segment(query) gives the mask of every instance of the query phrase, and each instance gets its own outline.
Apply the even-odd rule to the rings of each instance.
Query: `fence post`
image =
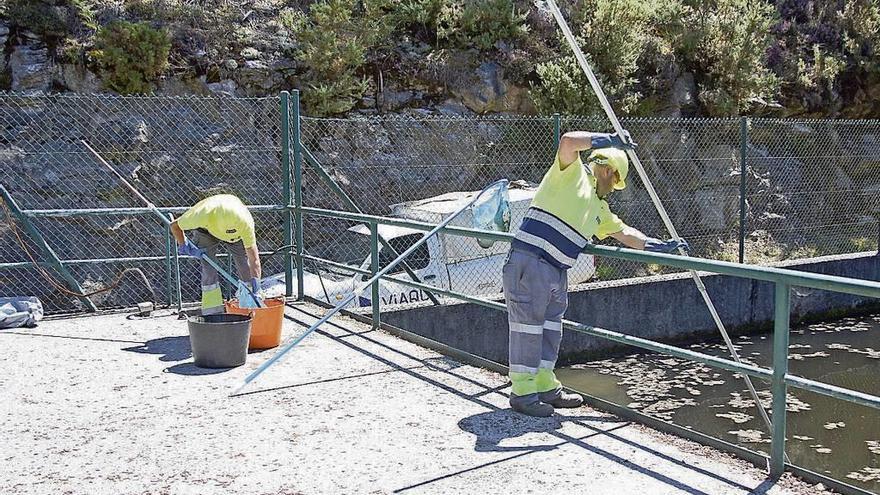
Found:
[[[176,248],[172,250],[172,254],[175,273],[175,282],[177,305],[177,311],[180,312],[182,311],[182,297],[181,280],[180,271],[179,254]]]
[[[371,275],[374,276],[379,272],[378,224],[374,222],[370,222],[371,266]],[[380,310],[379,287],[379,281],[378,279],[373,282],[371,289],[372,323],[372,329],[378,329],[380,325]]]
[[[291,203],[291,177],[290,162],[289,95],[288,91],[282,91],[280,97],[281,127],[281,153],[282,171],[283,203],[285,207],[283,231],[283,245],[292,246],[293,242],[292,226],[293,216],[289,207]],[[284,258],[285,286],[285,296],[290,297],[293,293],[293,250],[291,246],[285,249]]]
[[[61,275],[71,290],[80,294],[84,294],[84,290],[77,281],[65,267],[55,252],[47,243],[41,234],[26,215],[22,211],[4,186],[0,184],[0,195],[10,211],[24,228],[32,240],[42,252],[43,257],[48,259],[57,272]],[[98,310],[94,303],[87,297],[82,296],[78,296],[90,312],[95,312]],[[10,217],[10,221],[14,220]]]
[[[559,113],[553,113],[554,137],[554,148],[558,149],[561,136],[561,118]]]
[[[165,257],[166,279],[166,295],[169,307],[171,307],[173,303],[172,286],[172,265],[171,258],[172,244],[170,226],[166,225],[164,233],[165,235],[166,250]]]
[[[740,117],[740,186],[739,225],[739,248],[738,255],[739,263],[744,263],[744,249],[746,210],[746,177],[748,168],[747,163],[748,129],[748,121],[747,117]]]
[[[772,435],[770,469],[771,476],[777,478],[784,472],[785,452],[786,417],[786,388],[785,377],[787,373],[788,363],[790,296],[790,285],[776,281],[775,286],[775,303],[772,376],[771,386],[772,396]]]
[[[302,209],[302,168],[300,114],[300,96],[298,90],[293,90],[293,121],[294,173],[294,199],[295,203],[294,218],[296,237],[295,241],[296,249],[297,300],[303,301],[304,297],[304,281],[303,264],[304,242]]]

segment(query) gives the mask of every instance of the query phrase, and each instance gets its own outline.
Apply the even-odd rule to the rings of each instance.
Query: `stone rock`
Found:
[[[468,115],[472,112],[460,102],[453,99],[449,99],[437,106],[437,110],[440,114],[450,116],[457,116]]]
[[[161,95],[176,96],[201,95],[208,95],[212,94],[202,78],[182,78],[170,77],[162,80],[160,84],[157,93]]]
[[[277,91],[285,80],[279,72],[272,69],[265,62],[257,60],[246,60],[240,68],[235,72],[233,77],[238,87],[238,94],[245,96],[262,96]]]
[[[261,58],[261,52],[255,48],[251,47],[246,47],[240,51],[240,55],[246,60],[257,60]]]
[[[47,47],[41,43],[29,43],[15,46],[9,60],[9,68],[11,72],[12,79],[11,90],[16,91],[49,91],[53,80],[54,67],[49,59]]]
[[[56,78],[56,82],[64,87],[69,91],[76,93],[92,94],[101,92],[101,81],[96,75],[80,65],[76,64],[62,64]]]
[[[512,84],[505,80],[502,67],[495,62],[483,62],[464,85],[450,88],[453,94],[462,100],[465,106],[478,113],[499,112],[519,112],[532,113],[534,109],[527,91]]]
[[[224,62],[224,66],[227,70],[232,71],[236,70],[239,66],[238,62],[236,60],[232,59],[228,59]]]
[[[207,83],[207,89],[212,93],[221,95],[234,96],[236,95],[237,85],[235,81],[230,79],[226,79],[216,83]]]
[[[694,110],[697,104],[696,99],[697,91],[697,87],[692,73],[686,72],[676,79],[673,85],[670,102],[674,108],[678,109],[679,113],[683,110]]]
[[[8,40],[9,34],[9,28],[7,24],[0,20],[0,47],[4,48]]]
[[[423,98],[424,94],[420,91],[406,90],[408,89],[397,90],[394,85],[388,84],[383,89],[380,95],[380,106],[383,110],[390,111],[396,110],[410,106],[414,102]]]
[[[739,201],[738,196],[738,188],[730,186],[719,186],[698,189],[694,194],[694,202],[696,207],[697,219],[701,231],[722,231],[729,227],[728,222],[735,222],[738,218]]]

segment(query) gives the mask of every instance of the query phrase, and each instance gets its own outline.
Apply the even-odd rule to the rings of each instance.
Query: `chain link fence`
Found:
[[[877,250],[880,179],[880,121],[636,118],[622,121],[639,144],[638,153],[656,190],[680,234],[689,241],[696,256],[737,262],[742,247],[745,262],[762,264],[784,259]],[[142,207],[80,144],[84,138],[159,207],[186,207],[211,194],[226,192],[238,195],[249,205],[284,205],[289,196],[283,186],[281,98],[135,97],[0,94],[0,177],[21,208],[26,210]],[[379,118],[335,119],[301,118],[301,142],[336,184],[332,185],[307,160],[303,160],[303,205],[351,211],[340,189],[364,214],[399,215],[435,223],[467,195],[449,193],[477,191],[498,178],[538,183],[553,159],[558,135],[574,129],[609,131],[602,118],[392,116]],[[149,214],[116,213],[99,215],[34,216],[31,221],[86,292],[108,286],[126,268],[140,268],[144,275],[125,276],[119,287],[93,299],[100,308],[122,307],[153,298],[162,305],[176,302],[176,289],[165,226]],[[428,282],[469,293],[491,295],[500,291],[500,269],[507,246],[480,247],[477,242],[444,235],[410,256],[406,262]],[[52,289],[35,269],[5,215],[0,220],[0,263],[18,263],[0,270],[0,295],[38,295],[51,312],[82,310],[81,301]],[[304,252],[352,266],[368,267],[369,237],[354,222],[304,215]],[[612,194],[611,208],[628,224],[661,238],[666,231],[635,169],[631,167],[627,189]],[[323,264],[304,262],[306,294],[334,301],[334,295],[353,288],[360,275]],[[663,267],[597,258],[594,282],[662,273]],[[283,245],[284,211],[255,212],[260,251],[271,252]],[[199,299],[198,263],[180,260],[182,301]],[[421,233],[384,227],[379,233],[400,253]],[[406,304],[427,299],[421,291],[403,288],[383,294],[383,304]],[[264,260],[265,275],[284,272],[280,254]],[[23,233],[26,250],[43,262],[38,246]],[[382,249],[380,263],[392,260],[390,250]],[[744,182],[740,173],[744,157],[747,166]]]
[[[280,148],[281,142],[280,98],[138,97],[0,94],[0,177],[19,207],[26,210],[145,207],[81,145],[84,139],[158,207],[187,207],[209,195],[232,192],[252,205],[283,205],[284,201]],[[91,298],[98,308],[115,308],[151,300],[160,305],[176,302],[176,283],[168,269],[170,263],[166,228],[152,213],[31,217],[31,221],[86,293],[107,287],[127,268],[139,268],[143,274],[127,273],[117,288]],[[83,302],[55,290],[33,266],[0,270],[0,295],[37,295],[49,313],[82,310]],[[38,247],[19,223],[18,230],[28,249],[23,249],[5,214],[0,227],[0,262],[25,262],[29,251],[37,260],[46,261]],[[255,212],[261,250],[271,250],[282,244],[283,215],[279,212]],[[197,301],[200,295],[198,262],[182,258],[180,262],[182,301]],[[275,256],[264,263],[268,273],[283,271],[283,260]],[[58,271],[48,268],[49,275],[64,283]]]
[[[690,242],[694,256],[738,262],[741,249],[745,263],[765,264],[788,259],[877,250],[880,203],[880,121],[856,121],[740,119],[630,118],[622,121],[639,145],[637,150],[649,177],[679,234]],[[375,215],[403,214],[414,219],[437,222],[440,216],[423,214],[428,198],[435,198],[434,206],[456,200],[447,193],[478,190],[499,177],[538,183],[555,155],[557,133],[573,130],[611,131],[604,118],[392,117],[367,119],[302,119],[302,142],[361,209]],[[470,245],[471,265],[449,254],[448,237],[437,247],[415,252],[409,260],[411,266],[430,272],[428,261],[435,255],[443,257],[439,264],[453,290],[489,294],[500,291],[500,267],[505,249],[481,249],[474,241]],[[307,252],[339,262],[367,267],[368,249],[366,231],[348,232],[353,223],[306,217],[304,231]],[[659,238],[668,234],[637,172],[631,166],[627,188],[610,196],[611,208],[628,224]],[[671,272],[675,269],[611,259],[597,259],[594,282]],[[327,209],[347,209],[316,171],[305,170],[303,204]],[[419,236],[389,229],[387,234],[400,236],[390,242],[401,252]],[[401,297],[383,296],[383,303],[406,303],[412,289],[398,288]],[[343,280],[352,274],[336,273],[329,276]],[[740,176],[743,162],[747,165],[745,177]]]

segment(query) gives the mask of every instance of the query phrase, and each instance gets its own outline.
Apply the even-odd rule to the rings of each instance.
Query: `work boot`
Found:
[[[561,390],[556,391],[550,391],[539,394],[539,399],[542,403],[546,403],[555,408],[576,408],[584,404],[584,398],[579,394],[573,394],[567,393]]]
[[[554,412],[553,406],[541,402],[521,403],[517,401],[511,401],[511,408],[515,411],[529,416],[538,417],[550,417]]]

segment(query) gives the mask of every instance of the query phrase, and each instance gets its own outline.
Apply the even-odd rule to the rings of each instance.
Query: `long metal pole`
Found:
[[[554,147],[558,148],[560,143],[561,135],[561,117],[559,113],[553,113],[553,121],[554,143]]]
[[[738,257],[739,263],[744,263],[745,245],[746,198],[746,177],[748,168],[747,163],[748,131],[748,119],[745,117],[741,117],[740,122],[740,191],[739,218],[739,247]]]
[[[371,286],[400,263],[434,235],[441,230],[461,213],[472,205],[487,190],[498,184],[508,182],[503,178],[487,186],[467,203],[441,222],[387,265],[376,273],[368,280],[363,282],[318,321],[299,336],[280,350],[250,374],[244,380],[230,395],[234,396],[239,395],[244,388],[261,374],[276,363],[306,337],[326,322],[343,308],[349,304],[366,289]]]
[[[371,275],[375,275],[379,270],[379,254],[378,231],[378,223],[370,223],[371,268]],[[378,329],[381,323],[380,321],[381,315],[380,308],[379,279],[377,279],[371,286],[372,325],[372,329]]]
[[[599,83],[577,43],[569,27],[554,0],[547,0],[549,7],[575,56],[577,61],[584,72],[606,115],[617,133],[622,136],[624,130]],[[676,239],[681,239],[634,150],[628,148],[626,152],[637,171],[665,226],[672,237]],[[700,276],[692,270],[691,275],[717,327],[721,333],[728,349],[735,361],[741,361]],[[773,430],[769,417],[761,404],[756,391],[749,377],[743,377],[754,400],[757,408],[768,429]],[[679,249],[680,254],[686,254],[685,250]]]
[[[164,230],[165,240],[165,258],[166,280],[166,295],[169,307],[171,307],[173,303],[172,281],[173,279],[172,268],[171,253],[173,248],[170,228],[166,225]]]
[[[295,207],[294,211],[296,258],[297,299],[301,301],[304,299],[304,271],[303,264],[304,242],[304,231],[302,209],[302,150],[301,135],[300,98],[298,90],[293,90],[293,135],[294,157],[294,197]]]
[[[95,157],[98,161],[112,172],[125,186],[154,212],[169,229],[172,223],[157,207],[132,186],[129,182],[93,149],[84,139],[80,141]],[[218,263],[208,256],[204,256],[200,259],[204,260],[221,275],[234,286],[238,287],[239,281],[222,268]],[[253,293],[247,285],[242,286],[251,294],[258,307],[262,308],[263,304],[259,300],[257,296]]]
[[[282,91],[280,97],[281,135],[282,192],[283,202],[285,206],[291,205],[291,179],[290,156],[290,130],[289,126],[290,114],[289,95],[288,91]],[[288,298],[293,295],[293,253],[291,248],[287,248],[284,254],[285,294]],[[283,217],[283,227],[284,244],[288,246],[293,245],[293,216],[290,209],[286,207]]]

